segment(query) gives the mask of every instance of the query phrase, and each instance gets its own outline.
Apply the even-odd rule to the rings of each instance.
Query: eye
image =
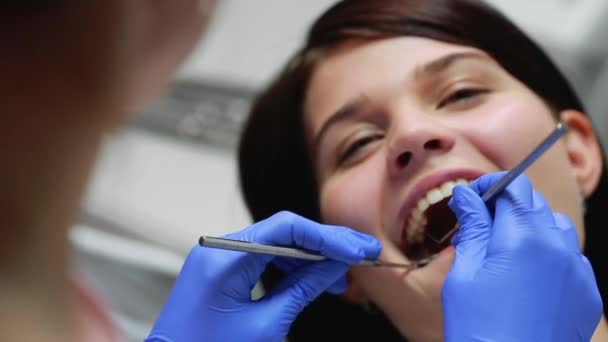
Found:
[[[463,103],[473,99],[478,96],[490,92],[486,89],[474,88],[463,88],[455,91],[451,93],[438,104],[437,108],[442,108],[450,104]]]
[[[338,160],[337,165],[342,165],[353,157],[361,150],[367,146],[374,141],[382,137],[378,134],[370,135],[362,137],[349,144],[345,150],[340,156]]]

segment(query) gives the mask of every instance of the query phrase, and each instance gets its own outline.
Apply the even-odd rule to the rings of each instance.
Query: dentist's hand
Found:
[[[288,212],[282,212],[227,237],[233,239],[266,244],[292,246],[318,252],[328,257],[327,261],[309,262],[263,255],[213,249],[196,246],[188,256],[171,293],[147,341],[179,342],[202,341],[218,342],[241,341],[281,341],[287,334],[292,323],[305,306],[324,291],[340,292],[345,290],[345,274],[349,267],[363,259],[376,259],[382,247],[375,238],[341,227],[322,225]],[[275,263],[288,274],[281,283],[260,299],[255,301],[251,299],[251,291],[269,262]]]
[[[444,312],[444,334],[447,341],[589,341],[602,315],[602,302],[590,263],[580,252],[576,231],[570,220],[564,215],[552,212],[542,195],[533,189],[527,177],[520,176],[496,199],[494,214],[489,211],[480,196],[488,190],[504,173],[497,173],[483,176],[468,187],[460,186],[455,188],[450,206],[457,216],[461,227],[453,239],[456,250],[455,261],[445,281],[442,293]]]

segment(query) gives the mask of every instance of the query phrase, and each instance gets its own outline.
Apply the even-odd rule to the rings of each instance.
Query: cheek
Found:
[[[542,193],[553,211],[565,214],[572,220],[576,227],[580,243],[584,243],[584,226],[583,211],[581,203],[582,197],[575,175],[572,171],[565,145],[563,142],[559,142],[542,156],[526,173],[530,178],[536,190]]]
[[[462,127],[465,136],[482,154],[500,169],[507,170],[513,167],[518,163],[543,139],[555,128],[555,121],[552,117],[550,112],[543,102],[533,96],[523,96],[519,93],[498,94],[486,105],[470,114],[469,120],[460,120],[460,125],[467,125]]]
[[[320,192],[320,201],[322,221],[327,224],[343,225],[378,237],[381,233],[380,214],[379,206],[381,197],[381,179],[378,165],[370,160],[364,164],[342,173],[333,175],[323,182]]]

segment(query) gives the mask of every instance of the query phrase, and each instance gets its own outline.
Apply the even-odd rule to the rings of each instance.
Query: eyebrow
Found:
[[[467,51],[463,52],[458,52],[449,54],[436,59],[416,68],[414,74],[414,79],[425,77],[443,72],[458,62],[469,59],[490,60],[487,55],[473,51]],[[316,155],[318,148],[324,136],[331,127],[341,122],[348,121],[360,113],[365,105],[370,100],[363,94],[354,100],[348,102],[329,117],[322,125],[313,142],[313,150]]]
[[[414,73],[414,78],[419,78],[419,77],[437,74],[443,72],[451,67],[458,62],[465,60],[475,59],[485,61],[490,61],[491,59],[485,54],[473,51],[466,51],[462,52],[452,53],[439,58],[425,64],[420,67],[417,67]]]
[[[351,119],[361,112],[369,100],[365,95],[362,95],[351,101],[350,101],[339,109],[334,113],[325,121],[317,134],[313,142],[313,150],[315,154],[318,152],[318,148],[324,136],[331,127],[341,122],[347,121]]]

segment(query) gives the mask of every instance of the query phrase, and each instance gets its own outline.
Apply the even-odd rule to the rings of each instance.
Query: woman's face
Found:
[[[442,250],[425,237],[426,230],[451,228],[454,223],[440,221],[449,211],[445,204],[455,182],[474,180],[483,174],[512,168],[555,128],[556,120],[545,103],[486,54],[478,49],[414,37],[346,43],[323,60],[312,75],[305,103],[305,127],[319,182],[322,218],[325,223],[344,225],[377,236],[385,246],[380,258],[401,263]],[[453,248],[447,246],[433,262],[424,268],[406,273],[398,269],[354,268],[351,272],[353,282],[367,298],[379,306],[403,334],[413,339],[441,339],[441,286],[453,260]],[[557,143],[526,172],[537,189],[545,195],[553,210],[567,213],[576,224],[581,243],[584,239],[580,196],[581,190],[566,140]]]

